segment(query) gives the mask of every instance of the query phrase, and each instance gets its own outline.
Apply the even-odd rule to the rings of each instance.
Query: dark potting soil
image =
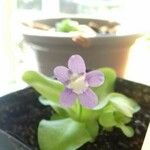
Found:
[[[111,132],[107,131],[100,132],[100,133],[97,137],[94,143],[91,143],[89,142],[86,144],[81,148],[78,149],[81,150],[141,150],[141,149],[144,139],[148,126],[148,125],[150,121],[150,110],[141,109],[138,113],[135,114],[130,124],[134,129],[135,133],[133,137],[131,138],[126,137],[122,132],[120,129],[116,128],[112,131]]]

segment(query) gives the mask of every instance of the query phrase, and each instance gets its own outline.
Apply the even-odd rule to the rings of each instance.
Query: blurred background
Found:
[[[135,42],[135,43],[132,47],[129,55],[127,67],[125,73],[124,78],[145,84],[150,85],[150,68],[150,34],[149,36],[150,28],[150,20],[148,15],[150,14],[149,4],[148,0],[97,0],[0,0],[0,85],[0,95],[7,93],[25,86],[21,79],[21,77],[24,71],[33,69],[36,70],[36,65],[33,60],[34,56],[31,52],[27,54],[26,51],[30,51],[30,48],[23,42],[21,27],[21,22],[27,20],[48,18],[64,16],[68,15],[72,16],[92,17],[96,18],[113,20],[121,22],[125,24],[128,30],[132,30],[142,32],[143,36]]]

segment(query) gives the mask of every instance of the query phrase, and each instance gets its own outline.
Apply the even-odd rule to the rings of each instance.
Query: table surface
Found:
[[[144,144],[143,142],[142,150],[149,150],[149,146],[150,138],[150,123],[149,125],[146,136],[145,137]]]

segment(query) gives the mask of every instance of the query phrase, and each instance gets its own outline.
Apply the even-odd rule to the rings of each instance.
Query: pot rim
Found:
[[[43,37],[56,38],[63,39],[61,38],[70,39],[72,38],[72,35],[67,33],[55,32],[49,32],[41,30],[42,31],[36,30],[38,29],[33,29],[22,24],[22,32],[24,36],[28,36]],[[112,22],[116,24],[120,25],[122,24],[118,21],[112,21],[109,19],[104,19],[89,17],[79,17],[75,16],[71,17],[67,16],[69,17],[58,17],[52,18],[33,20],[31,21],[36,22],[44,23],[48,25],[49,24],[50,26],[50,23],[47,23],[51,21],[51,22],[54,21],[54,23],[61,20],[66,19],[71,19],[83,22],[95,21],[96,22],[103,22],[105,24],[109,24],[107,23]],[[142,36],[143,34],[142,32],[138,32],[132,31],[133,32],[120,33],[116,35],[110,34],[106,35],[98,34],[95,36],[89,36],[85,38],[92,39],[104,39],[123,38],[134,37],[135,39]]]

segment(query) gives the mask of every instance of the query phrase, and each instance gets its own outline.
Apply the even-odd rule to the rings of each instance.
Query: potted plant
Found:
[[[24,23],[27,26],[23,26],[23,32],[24,40],[28,43],[35,54],[37,61],[38,67],[41,72],[47,75],[52,74],[53,70],[51,69],[60,64],[65,65],[66,61],[67,61],[68,57],[76,53],[82,56],[86,61],[89,68],[95,69],[99,67],[103,67],[106,66],[115,69],[117,76],[123,77],[129,50],[130,47],[134,42],[141,34],[139,33],[124,33],[124,28],[122,24],[118,22],[114,22],[107,20],[87,18],[82,18],[72,17],[68,19],[68,17],[63,17],[59,18],[54,18],[39,20],[35,20],[29,23],[28,22]],[[122,27],[122,32],[120,31]]]
[[[28,146],[28,149],[34,149],[49,150],[73,150],[77,149],[82,150],[89,150],[93,149],[98,150],[121,149],[133,149],[140,150],[142,146],[149,122],[150,118],[150,113],[149,109],[150,105],[150,87],[129,81],[119,78],[117,78],[115,72],[109,68],[103,68],[85,73],[85,63],[81,56],[77,55],[70,56],[68,63],[68,68],[61,66],[54,68],[54,74],[57,79],[51,78],[33,71],[27,71],[23,76],[24,81],[25,81],[34,88],[28,88],[2,97],[0,101],[0,112],[1,116],[0,121],[0,128]],[[28,150],[26,146],[24,150]],[[41,105],[42,102],[45,106]],[[40,93],[40,98],[38,93]],[[39,101],[37,100],[39,96]]]

